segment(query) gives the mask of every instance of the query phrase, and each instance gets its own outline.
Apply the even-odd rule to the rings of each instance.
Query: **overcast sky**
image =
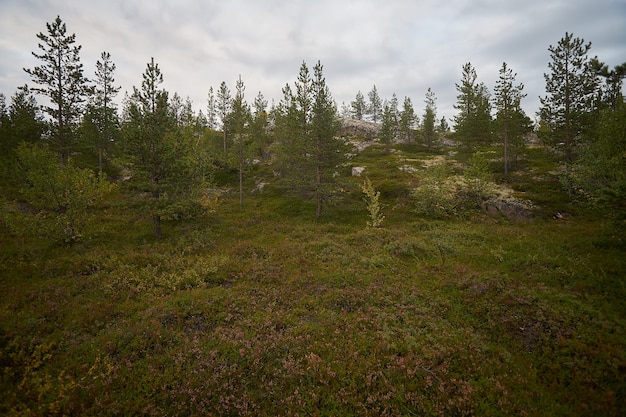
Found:
[[[40,64],[30,53],[38,51],[36,33],[47,33],[46,25],[59,15],[82,49],[81,58],[87,77],[94,77],[95,64],[103,50],[109,52],[116,66],[116,83],[122,87],[119,99],[134,86],[139,86],[147,64],[153,56],[164,76],[164,89],[192,100],[195,110],[205,110],[209,86],[215,89],[225,80],[232,92],[239,74],[246,85],[246,99],[251,104],[259,91],[269,100],[280,101],[282,87],[296,79],[303,60],[311,69],[319,59],[324,66],[324,76],[338,105],[352,101],[359,90],[366,96],[375,84],[382,99],[390,98],[395,91],[401,103],[405,96],[410,97],[419,116],[423,114],[425,92],[430,86],[437,96],[438,116],[452,117],[463,64],[470,62],[477,69],[478,78],[492,90],[503,61],[517,73],[517,81],[523,83],[528,96],[522,103],[528,115],[533,119],[545,87],[544,75],[549,59],[548,46],[557,44],[567,31],[592,43],[591,54],[612,67],[626,61],[626,0],[171,0],[0,0],[0,92],[4,93],[9,103],[18,86],[33,83],[22,68],[32,68]]]

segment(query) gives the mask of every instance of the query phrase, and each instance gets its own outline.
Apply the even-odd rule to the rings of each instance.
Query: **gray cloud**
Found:
[[[425,92],[430,86],[438,97],[439,114],[449,118],[456,113],[452,107],[456,100],[455,83],[459,82],[463,63],[470,62],[476,67],[479,78],[492,89],[504,60],[518,73],[518,81],[525,84],[528,96],[523,104],[529,116],[533,117],[544,88],[543,73],[547,71],[548,45],[555,45],[566,31],[593,43],[592,54],[613,66],[626,60],[626,3],[612,0],[581,0],[469,1],[355,0],[351,1],[321,0],[216,1],[110,0],[106,2],[70,0],[0,0],[0,91],[10,97],[18,86],[31,82],[21,68],[39,65],[30,52],[38,50],[36,34],[46,30],[45,24],[60,15],[83,48],[81,58],[88,76],[92,76],[96,62],[102,51],[110,52],[117,67],[116,81],[125,91],[139,85],[147,62],[154,57],[165,76],[164,87],[185,97],[189,95],[197,109],[205,109],[208,89],[225,81],[232,87],[240,74],[246,85],[246,96],[251,102],[259,90],[269,99],[280,99],[283,85],[294,82],[303,59],[311,67],[321,59],[329,86],[338,103],[349,103],[360,89],[365,95],[375,83],[382,97],[389,98],[395,92],[399,98],[410,96],[418,113],[422,113]]]

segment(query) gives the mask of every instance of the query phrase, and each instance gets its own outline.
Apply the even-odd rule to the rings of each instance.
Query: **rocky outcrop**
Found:
[[[352,168],[352,176],[359,177],[360,177],[363,172],[365,169],[365,167],[357,166],[353,167]]]
[[[376,123],[361,120],[351,119],[343,118],[345,119],[341,119],[341,125],[339,131],[339,136],[357,137],[368,138],[374,138],[379,136],[380,130],[380,125]]]
[[[528,220],[533,218],[533,207],[529,202],[522,200],[509,198],[493,197],[482,204],[483,210],[488,214],[492,216],[502,216],[509,220],[518,221]]]

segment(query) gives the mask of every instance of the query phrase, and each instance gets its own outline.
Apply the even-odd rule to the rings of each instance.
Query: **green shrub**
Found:
[[[366,203],[369,214],[370,220],[367,221],[367,226],[374,228],[380,227],[385,217],[382,213],[381,208],[382,210],[381,204],[379,200],[380,192],[375,190],[369,178],[366,178],[361,188],[365,196],[364,199]]]

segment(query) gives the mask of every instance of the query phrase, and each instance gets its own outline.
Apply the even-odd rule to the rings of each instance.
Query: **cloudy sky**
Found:
[[[205,109],[208,90],[225,80],[232,91],[240,74],[246,86],[246,98],[250,104],[260,90],[268,100],[280,100],[282,87],[296,79],[302,61],[312,68],[319,59],[324,66],[324,75],[338,105],[351,102],[359,90],[366,96],[375,84],[382,98],[390,98],[394,91],[399,98],[410,97],[418,114],[422,115],[426,90],[431,87],[437,96],[438,116],[452,117],[463,64],[470,61],[477,71],[478,78],[492,90],[503,61],[518,74],[517,81],[523,83],[528,96],[522,105],[533,119],[546,83],[543,77],[549,61],[548,46],[557,44],[567,31],[592,43],[591,54],[612,67],[626,61],[626,0],[170,0],[0,0],[0,92],[11,98],[18,86],[33,82],[23,70],[40,64],[30,52],[38,51],[36,33],[47,32],[46,25],[59,15],[82,48],[81,57],[87,77],[92,77],[101,52],[108,51],[117,67],[115,80],[123,92],[141,84],[142,74],[152,56],[159,65],[165,78],[163,88],[191,99],[196,110]]]

